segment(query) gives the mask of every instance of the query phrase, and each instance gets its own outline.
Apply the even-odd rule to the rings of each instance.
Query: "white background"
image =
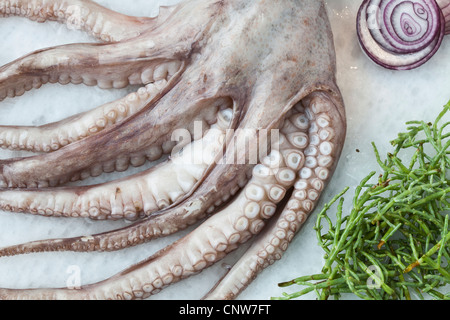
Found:
[[[321,205],[347,186],[354,188],[371,170],[378,170],[370,143],[375,142],[383,155],[390,150],[389,141],[396,137],[397,133],[405,130],[405,122],[411,120],[432,121],[450,97],[450,39],[445,39],[441,48],[434,58],[419,69],[399,72],[382,69],[367,59],[360,50],[356,37],[355,24],[356,15],[360,2],[353,0],[334,0],[328,2],[327,6],[335,38],[338,66],[338,83],[345,99],[348,124],[348,134],[346,144],[338,168],[321,201]],[[79,267],[82,283],[86,284],[106,278],[149,256],[160,248],[172,242],[177,236],[115,253],[48,253],[0,259],[0,287],[20,288],[35,287],[64,287],[69,276],[67,272],[73,266]],[[15,99],[8,99],[0,103],[0,125],[38,125],[58,120],[123,96],[128,90],[105,90],[79,85],[47,85]],[[321,272],[323,252],[318,247],[315,233],[312,228],[315,222],[317,210],[296,237],[282,260],[265,270],[239,298],[244,299],[267,299],[273,296],[279,296],[283,291],[276,284],[298,276]],[[46,218],[0,212],[0,247],[40,239],[87,235],[120,227],[127,224],[122,222],[94,222],[87,220]],[[0,66],[32,51],[46,47],[73,42],[93,42],[92,38],[78,31],[69,31],[63,26],[53,23],[38,24],[22,18],[0,19]],[[151,299],[200,299],[226,271],[220,262],[213,267],[192,278],[171,286]],[[179,1],[149,0],[97,0],[103,5],[126,14],[154,16],[158,11],[158,5],[174,4]],[[242,249],[223,261],[230,264],[242,253]],[[18,154],[0,150],[0,158],[7,158]],[[351,200],[352,188],[347,196],[347,203]],[[311,295],[304,298],[315,298]]]

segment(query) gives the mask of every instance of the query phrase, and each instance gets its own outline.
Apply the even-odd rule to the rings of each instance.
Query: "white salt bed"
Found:
[[[361,1],[349,0],[334,0],[327,3],[330,18],[335,38],[338,66],[338,80],[346,105],[348,125],[348,133],[346,143],[339,165],[333,178],[322,198],[318,208],[347,186],[354,188],[371,170],[378,170],[372,151],[371,142],[376,142],[382,156],[391,150],[389,141],[396,137],[397,133],[405,130],[405,122],[411,120],[432,121],[450,98],[449,80],[450,76],[450,39],[445,39],[438,53],[425,65],[415,70],[398,72],[384,69],[374,64],[362,53],[357,42],[355,26],[356,14]],[[65,287],[70,276],[79,270],[82,284],[92,283],[113,275],[150,255],[179,237],[178,235],[126,250],[112,253],[50,253],[4,258],[0,258],[0,287],[18,288],[39,287]],[[126,94],[127,90],[103,90],[93,87],[69,85],[47,85],[14,99],[7,99],[0,103],[0,124],[19,125],[37,125],[52,122],[116,99]],[[317,209],[292,243],[282,260],[263,271],[253,283],[240,295],[239,299],[267,299],[273,296],[280,296],[285,289],[279,289],[276,284],[299,276],[321,272],[323,251],[318,247],[314,227]],[[0,246],[7,246],[33,240],[94,234],[127,225],[123,222],[97,222],[81,219],[46,218],[0,212]],[[39,24],[22,18],[0,19],[0,66],[30,52],[41,48],[73,42],[94,42],[92,38],[81,32],[68,30],[64,26],[54,23]],[[234,254],[198,275],[169,287],[151,299],[200,299],[226,271],[224,264],[230,264],[243,253],[244,247]],[[126,14],[154,16],[158,11],[158,5],[174,4],[179,1],[147,0],[97,0],[101,4]],[[19,154],[0,150],[0,158],[8,158]],[[346,198],[351,199],[352,188]],[[314,298],[313,294],[303,298]]]

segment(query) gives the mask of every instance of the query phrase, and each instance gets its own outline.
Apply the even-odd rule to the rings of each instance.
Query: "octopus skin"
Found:
[[[55,21],[89,32],[99,43],[68,44],[36,51],[0,68],[0,100],[12,99],[48,83],[81,84],[108,89],[118,89],[131,86],[139,89],[117,100],[60,121],[40,126],[0,126],[0,148],[31,152],[35,155],[0,160],[0,210],[49,217],[79,218],[97,220],[129,220],[130,224],[122,228],[88,236],[37,241],[0,248],[0,257],[51,251],[100,252],[124,249],[191,228],[189,233],[155,254],[108,279],[76,288],[0,289],[0,299],[143,299],[158,293],[165,287],[204,270],[247,242],[252,244],[226,275],[206,293],[204,299],[232,299],[237,297],[263,269],[281,259],[289,244],[314,209],[336,167],[345,140],[346,126],[344,103],[336,83],[336,70],[333,37],[323,1],[313,0],[250,1],[238,0],[190,0],[171,7],[163,7],[155,18],[125,16],[87,0],[0,0],[0,16],[22,16],[38,22]],[[135,167],[143,167],[150,162],[155,164],[127,177],[96,184],[82,184],[90,178]]]

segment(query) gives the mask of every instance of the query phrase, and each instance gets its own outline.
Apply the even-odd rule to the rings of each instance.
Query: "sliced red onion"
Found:
[[[429,60],[439,48],[446,31],[444,14],[436,0],[364,0],[358,13],[357,22],[358,37],[362,48],[368,56],[378,64],[386,68],[397,70],[406,70],[418,67]],[[444,7],[450,19],[450,0],[439,0],[446,5]]]

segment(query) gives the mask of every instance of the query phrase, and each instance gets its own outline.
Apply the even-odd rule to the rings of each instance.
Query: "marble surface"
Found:
[[[348,121],[348,134],[345,147],[336,173],[323,196],[318,208],[346,186],[353,188],[371,171],[377,169],[370,142],[375,142],[383,155],[389,151],[389,142],[399,132],[405,130],[405,121],[421,119],[432,121],[445,103],[450,99],[450,62],[446,60],[450,53],[450,39],[445,39],[441,48],[432,60],[420,68],[412,71],[397,72],[383,69],[367,59],[360,49],[356,38],[355,19],[360,1],[350,0],[329,0],[327,6],[335,38],[338,66],[338,83],[345,99]],[[75,269],[80,271],[82,283],[89,283],[106,278],[147,257],[159,249],[177,239],[178,235],[126,250],[113,253],[48,253],[0,259],[0,287],[20,288],[31,287],[64,287]],[[68,85],[48,85],[17,98],[0,102],[0,124],[19,125],[38,125],[58,120],[123,96],[128,90],[104,90],[82,86]],[[323,251],[317,246],[316,234],[313,230],[317,209],[292,243],[282,260],[266,269],[238,299],[262,300],[281,295],[282,291],[276,284],[298,276],[321,272]],[[46,218],[0,212],[0,247],[39,239],[74,236],[101,232],[126,225],[122,222],[95,222],[88,220]],[[80,32],[67,30],[64,26],[54,23],[39,24],[20,18],[0,19],[0,66],[39,48],[74,42],[93,42],[92,38]],[[225,272],[224,264],[232,264],[245,248],[241,248],[234,254],[199,275],[169,287],[151,299],[200,299]],[[132,15],[156,15],[159,5],[175,4],[176,0],[134,0],[125,2],[120,0],[97,0],[101,4],[118,11]],[[0,151],[0,159],[20,155],[7,151]],[[306,295],[305,299],[315,298]]]

